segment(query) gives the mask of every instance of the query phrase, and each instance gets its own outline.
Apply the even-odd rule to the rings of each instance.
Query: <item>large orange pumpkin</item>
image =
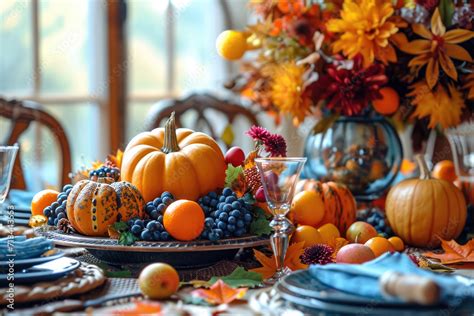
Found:
[[[116,182],[112,183],[104,178],[100,178],[97,182],[89,180],[83,180],[75,184],[67,199],[67,216],[72,226],[80,233],[89,236],[106,236],[108,232],[108,226],[113,224],[119,220],[126,221],[134,217],[144,218],[143,209],[145,203],[138,189],[131,184],[126,182]]]
[[[344,184],[333,182],[324,183],[313,179],[307,179],[305,180],[300,180],[297,184],[295,191],[295,193],[309,190],[314,191],[320,195],[324,202],[325,210],[325,214],[319,225],[323,225],[327,223],[331,223],[338,227],[339,230],[343,235],[347,229],[356,219],[356,202],[350,190]]]
[[[176,199],[183,199],[196,200],[200,196],[224,186],[226,165],[223,154],[217,143],[208,135],[183,128],[176,129],[174,112],[166,123],[165,128],[158,128],[151,131],[141,133],[134,137],[127,146],[123,155],[121,172],[122,180],[129,181],[138,188],[147,202],[152,200],[165,191],[171,192]]]
[[[444,180],[432,179],[423,157],[420,154],[417,158],[421,171],[421,175],[419,179],[413,179],[405,180],[394,186],[389,192],[386,201],[386,212],[389,223],[396,234],[406,243],[413,246],[430,248],[437,247],[440,243],[438,237],[448,240],[453,239],[458,237],[462,231],[466,221],[467,212],[466,203],[463,194],[453,183]]]

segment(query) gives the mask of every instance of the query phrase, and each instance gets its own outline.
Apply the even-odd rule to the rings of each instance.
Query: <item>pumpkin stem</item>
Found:
[[[172,113],[168,120],[166,121],[165,126],[164,144],[160,151],[164,152],[166,154],[179,151],[180,150],[177,139],[176,130],[175,116],[175,112],[172,112]]]
[[[431,177],[430,172],[425,159],[423,155],[419,154],[418,153],[415,157],[415,159],[416,159],[420,169],[420,179],[431,179]]]

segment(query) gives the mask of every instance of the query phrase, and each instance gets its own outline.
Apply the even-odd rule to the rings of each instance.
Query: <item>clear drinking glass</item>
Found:
[[[288,268],[284,266],[284,261],[289,244],[289,237],[295,228],[292,224],[286,217],[287,213],[289,212],[294,193],[296,183],[298,182],[299,176],[306,161],[306,158],[257,158],[255,161],[260,174],[267,203],[274,217],[270,224],[274,232],[271,237],[271,244],[275,257],[277,270],[273,277],[264,281],[268,284],[273,284],[285,275],[291,272]]]
[[[468,197],[474,196],[470,193],[471,187],[474,183],[474,121],[470,121],[462,124],[457,127],[447,130],[446,134],[451,146],[455,167],[456,173],[462,183],[468,183],[470,186],[463,185],[463,189],[467,190],[466,195]],[[474,200],[467,202],[474,203]]]
[[[8,193],[12,174],[14,164],[17,152],[19,148],[16,144],[13,146],[0,146],[0,205],[4,202]]]

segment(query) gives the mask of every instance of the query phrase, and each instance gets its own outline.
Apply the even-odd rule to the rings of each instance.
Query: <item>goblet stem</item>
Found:
[[[289,244],[289,236],[294,231],[294,227],[290,221],[283,215],[275,215],[273,219],[270,223],[270,227],[274,230],[274,232],[271,237],[271,243],[273,251],[275,256],[276,266],[276,272],[272,278],[266,281],[267,284],[273,284],[279,280],[282,277],[288,273],[288,269],[284,266],[284,261],[287,251]]]

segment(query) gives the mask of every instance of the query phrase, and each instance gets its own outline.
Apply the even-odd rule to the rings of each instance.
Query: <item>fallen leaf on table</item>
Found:
[[[344,238],[338,237],[328,243],[328,247],[329,245],[333,250],[332,258],[335,259],[339,250],[344,246],[350,243],[349,242],[349,241]]]
[[[304,241],[296,243],[289,246],[286,255],[284,262],[284,265],[293,271],[299,270],[308,268],[306,264],[301,263],[300,257],[304,251]],[[272,277],[276,271],[276,265],[275,256],[269,257],[262,253],[254,249],[254,254],[256,258],[262,265],[262,267],[250,270],[250,271],[260,273],[264,279]]]
[[[237,299],[241,299],[245,294],[248,288],[241,288],[235,289],[229,286],[223,281],[220,279],[212,285],[210,289],[200,289],[192,291],[191,294],[198,297],[202,298],[209,303],[218,305],[219,304],[227,304]]]
[[[441,239],[441,246],[445,253],[439,254],[432,252],[427,252],[423,253],[424,256],[440,260],[442,264],[470,263],[474,263],[474,239],[469,240],[465,245],[459,245],[456,241],[452,240],[448,241]]]
[[[210,284],[214,284],[220,280],[224,281],[228,285],[235,288],[244,286],[245,287],[255,287],[260,285],[263,280],[262,276],[258,273],[246,270],[242,267],[237,267],[232,273],[226,276],[220,277],[212,277],[209,281]]]
[[[112,315],[116,316],[127,315],[142,315],[146,314],[161,315],[161,304],[153,302],[143,301],[138,301],[140,302],[136,302],[134,307],[130,309],[125,309],[120,311],[116,311],[112,312]]]

